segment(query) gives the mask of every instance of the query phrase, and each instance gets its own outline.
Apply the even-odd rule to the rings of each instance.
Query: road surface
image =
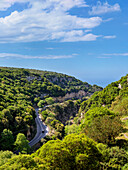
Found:
[[[35,109],[37,117],[36,116],[35,120],[37,127],[37,132],[35,136],[29,143],[29,144],[31,147],[35,145],[37,143],[43,138],[47,135],[48,131],[48,129],[43,123],[40,118],[38,113],[38,109]]]

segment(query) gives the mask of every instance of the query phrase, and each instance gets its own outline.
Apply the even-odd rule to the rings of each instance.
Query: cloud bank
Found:
[[[82,7],[87,8],[88,6],[85,2],[84,0],[35,0],[1,0],[0,5],[0,10],[2,11],[6,10],[10,7],[16,3],[29,3],[28,8],[23,10],[24,11],[17,12],[19,11],[13,11],[9,16],[1,17],[0,20],[0,42],[2,43],[13,42],[23,42],[42,41],[46,40],[53,41],[67,42],[86,41],[93,41],[97,39],[98,35],[94,35],[93,33],[89,33],[85,30],[89,30],[94,28],[98,26],[103,22],[101,17],[96,17],[84,18],[73,15],[70,15],[68,11],[74,7],[78,7],[78,8]]]

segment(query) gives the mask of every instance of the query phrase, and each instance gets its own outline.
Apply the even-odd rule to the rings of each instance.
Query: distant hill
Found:
[[[85,92],[94,93],[96,91],[101,91],[103,88],[99,86],[95,85],[92,86],[86,82],[82,82],[81,80],[74,78],[76,77],[66,75],[66,74],[59,73],[47,71],[33,70],[28,70],[32,73],[36,73],[46,78],[47,79],[52,83],[59,86],[64,89],[65,89],[66,92],[78,92],[80,90],[84,90]]]
[[[128,97],[128,73],[126,76],[122,77],[119,81],[113,82],[107,86],[101,91],[100,92],[96,92],[93,94],[89,100],[85,101],[81,104],[80,112],[85,112],[90,109],[90,108],[103,106],[109,108],[112,106],[113,102],[120,101],[124,98]]]
[[[4,130],[5,129],[9,129],[14,136],[21,132],[25,134],[27,136],[28,129],[31,133],[35,129],[32,127],[36,125],[34,120],[35,116],[35,112],[33,106],[39,102],[39,100],[47,98],[51,96],[52,97],[56,98],[60,97],[64,100],[68,98],[63,97],[68,93],[71,93],[75,91],[76,93],[80,91],[85,91],[84,95],[80,97],[84,97],[92,94],[95,91],[100,90],[103,88],[96,86],[92,86],[87,83],[83,83],[83,82],[73,77],[57,73],[45,71],[32,70],[20,68],[14,68],[0,67],[0,133],[1,135]],[[0,149],[5,149],[0,146]],[[70,98],[70,95],[67,97]],[[1,140],[0,140],[1,143],[3,141]],[[77,98],[79,98],[78,94]]]

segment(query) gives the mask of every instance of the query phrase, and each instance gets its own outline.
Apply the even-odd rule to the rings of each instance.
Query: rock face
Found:
[[[37,80],[40,81],[41,79],[41,77],[32,76],[28,76],[27,79],[29,82],[33,80]]]
[[[66,100],[74,98],[77,99],[83,99],[81,98],[87,96],[87,92],[86,92],[82,90],[78,91],[80,92],[74,93],[76,92],[68,93],[63,97],[59,96],[61,97],[58,97],[54,98],[56,102],[57,101],[62,102]]]
[[[36,94],[36,97],[40,97],[42,100],[45,96],[49,95],[56,98],[54,98],[56,102],[62,102],[69,99],[81,99],[86,96],[89,96],[96,91],[98,91],[102,90],[102,88],[96,85],[91,86],[91,85],[86,82],[82,82],[81,80],[77,79],[74,77],[59,73],[43,71],[41,71],[40,74],[28,74],[30,75],[26,77],[29,82],[32,83],[34,82],[34,85],[36,85],[38,80],[39,81],[40,81],[41,88],[40,89],[40,94]],[[49,88],[47,90],[47,85],[45,88],[45,84],[46,82],[50,84],[51,88]],[[52,90],[54,93],[54,91],[58,86],[58,90],[59,94],[53,93],[52,95]],[[42,89],[45,89],[45,91],[43,90],[42,92]],[[53,86],[54,88],[53,90],[52,88]],[[41,85],[42,84],[44,85]],[[61,91],[63,92],[60,92]]]
[[[35,79],[37,79],[37,77],[32,76],[28,76],[27,79],[29,82]]]

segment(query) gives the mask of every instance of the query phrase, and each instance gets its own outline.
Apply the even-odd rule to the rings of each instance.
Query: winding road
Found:
[[[36,116],[35,120],[37,127],[37,132],[35,136],[29,143],[29,144],[31,147],[35,145],[37,143],[43,138],[47,135],[48,131],[48,130],[47,126],[44,125],[40,118],[38,113],[38,109],[35,109],[37,117]]]

